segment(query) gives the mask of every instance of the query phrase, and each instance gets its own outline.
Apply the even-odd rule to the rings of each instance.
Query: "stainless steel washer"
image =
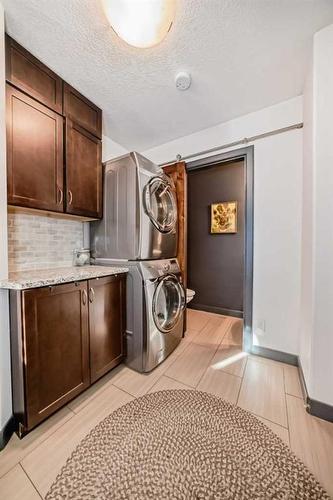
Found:
[[[183,334],[184,313],[186,305],[186,295],[181,280],[180,270],[176,259],[157,260],[136,262],[130,261],[123,264],[130,268],[127,278],[127,315],[126,326],[127,356],[125,361],[128,366],[140,372],[149,372],[164,360],[175,348],[179,343]],[[96,260],[95,263],[101,265],[119,265],[119,261],[101,260]]]
[[[178,227],[176,191],[171,179],[163,173],[158,171],[158,167],[150,161],[137,153],[134,152],[111,161],[106,162],[104,166],[104,184],[103,197],[104,214],[102,220],[91,223],[91,249],[93,258],[104,259],[149,260],[175,257],[177,253],[177,239]]]
[[[183,315],[186,304],[186,296],[180,280],[180,273],[178,268],[176,272],[167,269],[173,264],[166,263],[165,266],[164,274],[157,276],[156,267],[152,264],[149,270],[143,268],[144,281],[147,346],[143,360],[143,371],[149,371],[163,361],[175,348],[181,340],[183,332]]]

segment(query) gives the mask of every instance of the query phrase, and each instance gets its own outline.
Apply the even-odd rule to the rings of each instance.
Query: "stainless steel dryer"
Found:
[[[114,160],[104,163],[104,215],[102,221],[96,221],[91,224],[91,243],[92,257],[97,258],[136,260],[144,260],[159,259],[175,257],[177,253],[177,204],[175,188],[170,178],[162,173],[158,173],[158,167],[135,151]]]
[[[126,266],[130,268],[127,277],[127,313],[126,326],[127,356],[125,362],[129,367],[140,372],[149,372],[164,360],[175,348],[179,343],[183,334],[184,311],[186,306],[186,296],[181,280],[180,270],[176,258],[156,261],[127,262]],[[96,260],[95,263],[101,265],[119,265],[119,261],[101,260]]]

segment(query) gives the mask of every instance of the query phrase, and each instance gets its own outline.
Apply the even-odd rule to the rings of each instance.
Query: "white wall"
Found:
[[[254,275],[253,306],[254,342],[258,345],[294,354],[299,354],[299,331],[301,256],[302,179],[302,130],[295,130],[254,142]],[[175,159],[177,153],[185,155],[233,141],[297,123],[302,121],[302,96],[282,103],[176,140],[142,153],[157,163]],[[258,327],[263,319],[265,323],[265,332]]]
[[[314,244],[313,215],[314,194],[313,171],[314,136],[313,125],[313,56],[311,56],[304,90],[303,101],[303,116],[304,120],[303,137],[303,185],[302,208],[302,254],[301,277],[301,300],[300,323],[300,358],[303,371],[308,390],[310,390],[311,366],[312,342],[312,337],[314,316],[313,289],[314,284],[313,267]]]
[[[119,156],[121,156],[127,153],[127,149],[118,143],[114,141],[110,138],[104,135],[103,134],[102,147],[102,160],[103,162]]]
[[[7,237],[7,196],[6,173],[6,149],[5,126],[5,79],[4,56],[4,11],[0,2],[0,279],[6,278],[8,270]],[[0,428],[1,430],[12,414],[11,391],[10,356],[9,333],[8,302],[8,295],[7,291],[0,290]]]
[[[311,377],[311,385],[312,397],[320,401],[333,405],[333,336],[332,317],[333,295],[333,225],[332,221],[333,211],[333,158],[332,135],[333,97],[333,69],[332,65],[333,55],[333,24],[317,33],[314,38],[314,142],[314,173],[315,177],[314,232],[315,249],[314,262],[315,283],[314,294],[314,328],[312,345],[313,357],[313,373]]]
[[[333,203],[333,150],[332,145],[333,87],[333,24],[315,34],[313,49],[313,63],[310,68],[309,83],[306,89],[305,99],[306,115],[306,141],[304,145],[306,154],[304,167],[305,183],[303,210],[304,215],[303,224],[302,266],[303,288],[301,334],[301,360],[310,397],[333,406],[333,334],[331,313],[333,302],[333,230],[332,225]]]

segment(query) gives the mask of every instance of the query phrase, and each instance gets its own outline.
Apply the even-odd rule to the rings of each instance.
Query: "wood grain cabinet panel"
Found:
[[[54,212],[65,212],[69,214],[93,219],[102,217],[102,165],[101,161],[102,111],[71,86],[65,83],[53,72],[6,34],[7,119],[8,181],[8,204]],[[66,125],[64,131],[64,119],[60,112],[66,116]],[[63,189],[66,181],[66,193]]]
[[[66,119],[66,184],[67,188],[66,205],[66,212],[71,214],[97,218],[102,217],[102,173],[101,150],[101,141],[72,120]]]
[[[73,283],[23,290],[10,290],[11,353],[13,410],[17,425],[18,435],[22,437],[37,425],[78,395],[95,381],[122,361],[125,355],[125,315],[126,273]]]
[[[100,139],[102,138],[102,111],[95,105],[67,83],[64,83],[64,103],[63,107],[64,111],[64,115],[72,120]]]
[[[63,91],[63,83],[62,79],[15,41],[6,34],[6,78],[8,82],[17,87],[29,95],[58,113],[62,113],[63,103],[62,95]]]
[[[8,181],[8,203],[26,207],[63,212],[63,118],[56,113],[18,90],[7,84],[7,159]]]
[[[88,284],[89,288],[89,314],[90,336],[90,366],[91,382],[95,381],[123,360],[125,353],[125,320],[124,316],[125,304],[125,277],[123,275],[89,280]]]
[[[22,306],[23,316],[22,321],[23,343],[25,354],[25,389],[26,411],[26,429],[29,430],[81,392],[90,385],[89,376],[89,349],[87,281],[73,283],[29,290],[22,292]]]

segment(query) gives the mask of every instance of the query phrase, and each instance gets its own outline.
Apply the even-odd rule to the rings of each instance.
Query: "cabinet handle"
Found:
[[[87,303],[87,294],[86,290],[83,290],[82,293],[82,301],[83,305],[86,305]]]
[[[58,204],[62,204],[63,200],[63,191],[62,189],[58,187],[58,194],[60,194],[60,198],[58,202]]]
[[[93,288],[91,287],[89,290],[89,300],[91,304],[94,301],[95,293]]]
[[[68,204],[71,205],[73,200],[73,195],[71,190],[68,190],[68,195],[69,199]]]

